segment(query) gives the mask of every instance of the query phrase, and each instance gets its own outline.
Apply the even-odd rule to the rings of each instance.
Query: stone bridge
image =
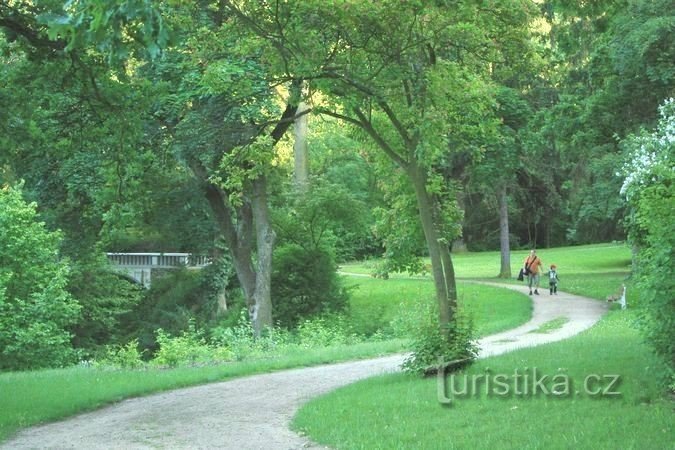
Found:
[[[113,267],[126,274],[140,284],[147,288],[151,287],[152,271],[158,269],[173,269],[181,267],[186,267],[189,269],[200,269],[211,263],[209,256],[199,256],[188,253],[107,253],[108,260]]]

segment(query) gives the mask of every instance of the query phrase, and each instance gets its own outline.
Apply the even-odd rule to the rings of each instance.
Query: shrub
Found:
[[[336,317],[321,317],[305,320],[297,327],[297,333],[299,345],[306,348],[312,348],[327,347],[333,345],[347,344],[356,340],[356,336],[349,332],[348,326],[342,317],[334,316]]]
[[[190,321],[189,331],[182,332],[180,336],[173,337],[169,335],[161,329],[156,330],[156,337],[159,347],[152,362],[157,365],[173,367],[203,363],[212,363],[231,359],[231,353],[222,349],[217,351],[207,343],[201,332],[197,331],[194,326],[194,322]]]
[[[106,347],[106,351],[104,356],[96,360],[96,366],[130,369],[137,369],[143,367],[144,363],[142,359],[142,352],[139,351],[139,344],[137,338],[124,345],[111,345]]]
[[[188,329],[190,320],[194,319],[199,326],[203,327],[214,323],[223,312],[219,310],[218,295],[230,286],[230,262],[222,258],[200,271],[183,268],[154,272],[152,287],[146,291],[142,300],[131,313],[126,316],[125,327],[128,335],[138,336],[142,348],[155,351],[157,346],[155,330],[160,328],[170,335],[176,336]],[[236,301],[230,298],[227,305],[236,311]],[[229,297],[233,290],[227,290],[225,295]]]
[[[241,361],[252,355],[260,346],[258,341],[255,336],[254,330],[245,310],[241,310],[238,323],[233,326],[221,326],[213,328],[210,333],[212,344],[219,348],[227,348],[231,353],[234,360]]]
[[[330,254],[321,248],[306,249],[296,244],[287,244],[276,248],[274,255],[272,281],[272,290],[273,312],[275,322],[284,327],[293,328],[303,319],[327,313],[340,312],[346,310],[348,297],[346,290],[342,285],[336,271],[336,266]]]
[[[420,319],[413,332],[412,339],[412,354],[404,361],[403,369],[408,372],[422,374],[434,367],[455,361],[464,361],[461,365],[466,365],[476,358],[478,349],[475,339],[472,322],[468,316],[461,312],[455,314],[454,319],[448,326],[444,334],[438,324],[437,308],[429,306],[420,310]]]

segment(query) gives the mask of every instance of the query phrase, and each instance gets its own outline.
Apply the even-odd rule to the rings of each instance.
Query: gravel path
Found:
[[[3,444],[0,449],[57,448],[102,449],[206,448],[239,449],[285,449],[318,448],[307,439],[290,431],[288,427],[293,416],[303,403],[320,394],[369,376],[399,370],[404,354],[374,359],[290,370],[241,378],[223,382],[176,390],[164,393],[128,400],[62,421],[25,429]],[[560,292],[557,296],[550,296],[546,289],[542,295],[533,297],[534,308],[532,320],[518,328],[481,339],[480,357],[484,357],[564,339],[592,326],[607,310],[607,305],[599,301]],[[544,323],[563,316],[570,320],[562,327],[547,334],[529,333]],[[522,285],[515,286],[486,283],[526,292]]]

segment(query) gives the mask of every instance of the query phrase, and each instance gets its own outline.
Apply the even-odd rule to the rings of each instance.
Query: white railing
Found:
[[[114,265],[126,267],[170,268],[185,266],[192,267],[203,267],[210,264],[210,258],[205,256],[193,255],[189,253],[107,253],[108,260]]]
[[[107,258],[110,263],[147,288],[149,288],[151,284],[153,269],[168,269],[182,267],[192,268],[196,269],[204,267],[211,263],[210,257],[194,255],[187,253],[107,253]]]

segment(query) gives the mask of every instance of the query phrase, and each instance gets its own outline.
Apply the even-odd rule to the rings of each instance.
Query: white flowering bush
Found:
[[[628,151],[626,160],[619,175],[625,178],[620,192],[630,204],[634,199],[645,188],[662,182],[670,178],[672,181],[675,147],[675,99],[670,98],[659,108],[660,118],[657,131],[652,133],[644,132],[642,134],[629,136],[622,144]]]
[[[644,131],[638,135],[631,136],[622,142],[627,155],[626,161],[622,169],[624,181],[621,191],[629,206],[630,214],[626,223],[630,241],[638,248],[637,269],[637,288],[642,306],[641,324],[647,338],[658,354],[663,357],[667,365],[666,376],[671,389],[675,390],[675,342],[672,333],[675,328],[675,277],[673,273],[673,248],[675,244],[675,136],[675,100],[671,98],[664,102],[660,110],[660,119],[656,130],[652,132]]]

